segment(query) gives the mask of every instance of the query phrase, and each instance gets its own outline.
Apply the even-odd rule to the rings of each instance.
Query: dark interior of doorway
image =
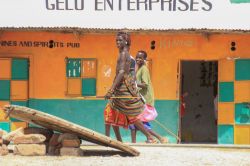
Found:
[[[181,61],[181,73],[180,110],[180,129],[181,143],[217,143],[217,116],[218,118],[217,109],[217,102],[218,70],[218,61]]]

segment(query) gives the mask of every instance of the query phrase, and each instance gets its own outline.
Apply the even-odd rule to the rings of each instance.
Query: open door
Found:
[[[180,123],[181,143],[217,143],[217,113],[216,108],[217,104],[216,99],[217,94],[218,76],[218,61],[181,61],[181,73],[180,96]]]

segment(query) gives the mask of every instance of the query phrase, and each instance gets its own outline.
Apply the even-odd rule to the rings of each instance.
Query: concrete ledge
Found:
[[[147,146],[158,147],[173,147],[190,148],[221,148],[238,149],[250,149],[250,145],[235,145],[219,144],[221,145],[215,144],[152,144],[138,143],[134,144],[130,143],[128,143],[128,145],[133,146],[142,146],[149,147]]]
[[[250,149],[250,145],[237,145],[219,144],[155,144],[137,143],[124,143],[133,147],[165,147],[188,148],[220,148],[237,149]],[[101,146],[91,143],[85,142],[80,145],[82,146]]]
[[[126,144],[133,147],[160,147],[181,148],[215,148],[220,149],[218,148],[225,149],[235,149],[250,150],[250,145],[230,145],[224,144],[226,145],[210,144],[155,144],[137,143],[124,143]],[[102,147],[105,148],[105,146],[103,146],[88,142],[84,141],[83,142],[81,145],[81,148],[84,149],[89,149],[93,148],[94,149],[98,149]],[[14,146],[11,144],[7,147],[12,150]],[[110,147],[106,147],[106,148],[110,149],[108,148],[114,149]]]

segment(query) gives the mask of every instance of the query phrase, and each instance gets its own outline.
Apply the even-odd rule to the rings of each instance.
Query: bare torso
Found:
[[[130,63],[131,59],[128,51],[123,51],[119,53],[117,61],[116,70],[116,75],[118,75],[119,71],[124,70],[124,73],[127,74],[129,73],[130,67]]]

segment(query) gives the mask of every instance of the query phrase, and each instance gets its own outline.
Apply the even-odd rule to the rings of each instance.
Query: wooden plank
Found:
[[[65,120],[49,114],[33,109],[27,107],[12,105],[8,105],[10,106],[5,106],[6,115],[10,115],[9,116],[14,118],[41,126],[50,129],[64,133],[70,133],[75,134],[82,139],[90,142],[105,146],[108,146],[113,148],[118,149],[130,155],[134,156],[138,156],[140,153],[135,149],[123,143],[106,136],[94,131],[84,127]]]

